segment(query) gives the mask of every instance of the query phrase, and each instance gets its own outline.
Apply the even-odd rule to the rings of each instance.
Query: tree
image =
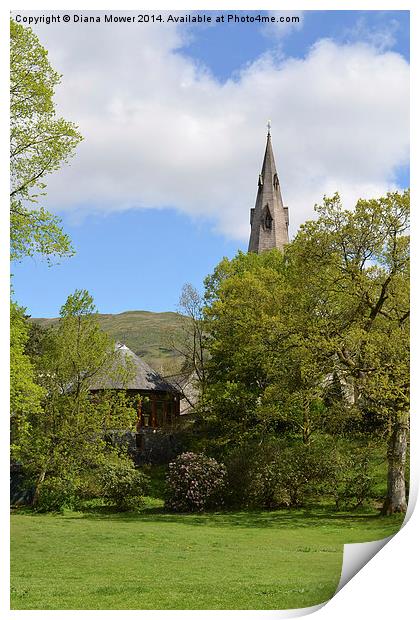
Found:
[[[343,209],[338,195],[324,200],[324,204],[317,208],[319,220],[304,224],[286,253],[295,292],[292,306],[295,316],[312,320],[315,327],[313,345],[330,363],[332,369],[337,369],[351,387],[353,406],[362,414],[368,409],[378,418],[382,418],[388,437],[388,488],[383,510],[386,514],[406,510],[405,465],[408,435],[409,375],[409,237],[407,233],[409,225],[409,191],[389,193],[381,199],[359,200],[353,212]]]
[[[274,432],[283,421],[282,416],[283,409],[275,405],[271,399],[263,399],[266,392],[273,384],[271,374],[276,365],[273,355],[278,356],[278,346],[281,340],[282,314],[285,291],[285,268],[283,255],[277,251],[260,254],[240,254],[231,261],[224,259],[206,281],[206,304],[205,313],[209,352],[207,401],[204,406],[205,417],[218,425],[221,435],[230,436],[230,442],[237,443],[238,439],[248,437],[249,433],[259,433]]]
[[[237,438],[254,429],[275,432],[287,428],[300,434],[304,443],[309,444],[315,431],[333,432],[347,424],[349,419],[363,419],[367,412],[373,415],[388,437],[388,490],[384,508],[385,513],[405,510],[405,462],[408,422],[408,300],[409,239],[408,234],[409,193],[391,193],[378,200],[359,201],[354,211],[343,210],[338,194],[317,208],[319,219],[305,223],[283,254],[276,250],[261,254],[239,255],[231,261],[224,259],[206,283],[206,328],[209,338],[208,393],[210,397],[209,409],[216,418],[221,431]]]
[[[29,333],[29,327],[25,318],[24,309],[20,308],[16,303],[12,301],[11,306],[10,341],[10,375],[11,391],[10,400],[11,422],[11,431],[12,443],[28,434],[28,417],[33,414],[38,414],[42,411],[41,406],[41,400],[45,392],[36,382],[35,368],[30,359],[25,353],[25,347],[28,341]]]
[[[199,293],[192,285],[188,283],[183,286],[179,304],[181,312],[187,321],[183,324],[183,332],[184,336],[182,353],[184,358],[184,366],[183,370],[189,374],[194,374],[200,386],[202,392],[205,392],[206,376],[206,336],[204,327],[203,312],[203,301]]]
[[[326,370],[309,346],[307,335],[310,323],[295,329],[296,318],[289,305],[290,287],[287,264],[283,254],[275,250],[260,255],[239,253],[233,261],[224,260],[206,283],[206,297],[208,304],[205,312],[208,324],[210,359],[208,364],[209,384],[209,411],[216,415],[218,422],[231,436],[233,442],[254,432],[264,435],[286,431],[299,435],[305,445],[311,442],[313,433],[323,427],[324,422],[322,398]]]
[[[171,375],[170,379],[175,384],[191,407],[195,407],[197,399],[205,393],[206,385],[206,367],[207,355],[203,313],[204,301],[198,292],[191,284],[187,283],[183,286],[179,302],[179,310],[180,316],[179,329],[168,332],[168,344],[172,350],[178,353],[180,361],[179,372],[175,375]]]
[[[10,149],[11,186],[10,193],[10,234],[11,260],[17,260],[39,253],[49,260],[52,255],[64,256],[72,254],[71,242],[61,227],[59,218],[49,213],[42,207],[31,208],[43,194],[45,187],[44,178],[68,160],[81,137],[74,125],[56,116],[53,99],[54,89],[60,81],[60,76],[49,64],[46,50],[40,44],[33,32],[11,20],[10,95],[11,140]],[[24,444],[30,445],[33,422],[40,419],[44,413],[40,400],[45,393],[43,387],[39,386],[33,362],[28,354],[36,343],[29,333],[29,327],[22,310],[12,301],[11,310],[11,409],[12,455],[20,459]]]
[[[90,383],[97,374],[117,374],[128,379],[130,370],[120,363],[119,356],[109,336],[100,330],[92,298],[86,290],[77,290],[67,300],[61,309],[58,328],[46,331],[42,346],[42,351],[37,364],[38,381],[43,388],[45,396],[42,402],[42,410],[28,412],[26,419],[27,433],[18,437],[13,447],[15,456],[21,461],[28,475],[35,483],[34,505],[36,504],[44,481],[50,477],[57,479],[77,482],[86,471],[100,464],[109,450],[105,440],[106,431],[111,428],[134,428],[136,413],[133,403],[128,402],[123,393],[110,394],[92,399],[90,392]]]
[[[76,417],[83,401],[89,390],[89,385],[93,377],[101,371],[107,371],[114,359],[114,346],[110,337],[100,329],[95,306],[92,298],[87,290],[77,290],[69,296],[60,311],[60,319],[58,329],[49,333],[42,361],[44,370],[48,371],[48,381],[52,382],[54,391],[58,390],[59,394],[70,394],[74,403]]]
[[[30,205],[38,202],[45,188],[45,176],[58,169],[71,157],[76,146],[82,138],[75,125],[57,116],[53,99],[55,87],[59,84],[61,76],[52,68],[48,60],[48,54],[30,28],[26,28],[11,19],[10,93],[11,143],[10,151],[11,185],[10,196],[11,256],[12,260],[20,260],[24,257],[39,253],[49,259],[52,255],[67,256],[72,254],[71,242],[63,231],[59,219],[41,207],[32,209]]]

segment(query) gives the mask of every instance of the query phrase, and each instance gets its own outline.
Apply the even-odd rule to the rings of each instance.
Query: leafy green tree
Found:
[[[47,52],[41,45],[37,37],[30,28],[26,28],[10,19],[11,40],[10,55],[10,95],[11,141],[10,150],[11,186],[10,195],[11,257],[13,261],[38,253],[50,259],[51,255],[66,256],[72,254],[71,242],[63,231],[59,219],[41,207],[31,208],[31,204],[37,203],[45,191],[45,176],[57,170],[71,157],[75,148],[82,138],[75,125],[57,116],[53,99],[55,87],[59,84],[61,76],[50,66]]]
[[[338,194],[318,208],[319,218],[314,222],[309,222],[302,227],[287,253],[291,281],[295,292],[290,303],[295,315],[302,323],[311,320],[314,326],[312,345],[320,356],[330,360],[330,366],[343,377],[349,392],[348,398],[354,409],[362,413],[368,410],[383,421],[388,437],[388,490],[383,510],[388,513],[406,510],[405,468],[408,434],[409,371],[409,191],[390,193],[380,199],[360,200],[353,211],[343,210]]]
[[[42,360],[44,374],[50,378],[45,381],[51,381],[53,390],[58,390],[60,394],[71,394],[77,411],[81,402],[88,392],[90,383],[93,377],[101,371],[105,371],[115,358],[113,342],[110,337],[100,329],[95,306],[92,298],[87,290],[76,290],[74,294],[69,296],[60,311],[60,319],[58,329],[48,334],[45,350]]]
[[[72,254],[71,242],[61,227],[59,218],[49,213],[41,206],[36,206],[44,192],[46,176],[57,169],[68,160],[81,137],[74,125],[56,116],[53,99],[54,90],[61,78],[49,63],[47,53],[33,32],[11,20],[10,25],[11,40],[10,45],[10,165],[11,177],[10,200],[10,244],[12,260],[20,260],[25,256],[40,254],[50,260],[52,255],[63,256]],[[24,443],[29,445],[34,420],[42,417],[45,412],[39,403],[45,392],[39,384],[30,355],[39,346],[41,334],[31,330],[21,309],[12,301],[11,310],[11,408],[12,456],[20,459]]]
[[[120,379],[129,378],[130,369],[123,365],[111,339],[100,330],[92,298],[86,290],[78,290],[70,296],[61,308],[59,326],[46,332],[37,366],[38,380],[45,393],[41,411],[30,411],[26,417],[27,432],[19,437],[14,446],[14,454],[22,463],[28,475],[35,483],[34,505],[36,505],[44,481],[51,477],[58,480],[71,481],[71,489],[80,485],[86,471],[99,466],[112,450],[105,440],[107,429],[134,428],[136,417],[135,403],[129,402],[123,393],[106,393],[92,397],[90,387],[93,378],[99,376],[116,376]]]
[[[44,394],[43,388],[36,383],[36,375],[34,366],[29,358],[25,353],[25,348],[29,335],[29,327],[25,318],[24,309],[20,308],[16,303],[12,301],[11,306],[10,341],[10,377],[11,391],[10,402],[12,443],[28,434],[29,429],[27,421],[29,415],[41,413],[41,400]]]
[[[405,510],[405,465],[408,423],[408,292],[409,240],[408,235],[409,193],[392,193],[378,200],[359,201],[354,211],[344,211],[337,195],[318,208],[319,219],[305,223],[283,255],[276,250],[258,255],[239,255],[231,261],[223,260],[206,283],[207,308],[206,312],[210,354],[208,373],[209,415],[214,417],[221,433],[231,433],[232,441],[255,429],[274,432],[286,428],[300,434],[304,443],[309,444],[316,431],[335,431],[355,418],[362,419],[368,409],[388,434],[388,492],[384,507],[386,513]],[[334,406],[330,400],[332,391],[336,392]]]
[[[27,316],[28,336],[25,346],[25,354],[28,355],[31,360],[36,360],[38,356],[42,354],[43,346],[43,342],[46,336],[46,332],[49,328],[42,325],[34,321],[29,321],[30,317],[31,316]]]
[[[270,433],[287,430],[300,434],[304,443],[309,443],[313,432],[320,427],[322,420],[321,396],[325,371],[309,346],[305,332],[293,328],[294,314],[289,306],[290,290],[287,265],[282,254],[276,250],[259,255],[241,253],[232,261],[224,260],[205,284],[208,306],[206,312],[210,354],[208,366],[209,380],[209,414],[217,417],[221,432],[230,434],[233,442],[252,433]]]

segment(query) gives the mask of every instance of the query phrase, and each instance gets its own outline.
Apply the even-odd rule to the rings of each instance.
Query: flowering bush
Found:
[[[169,464],[169,471],[166,479],[167,489],[166,507],[172,510],[180,512],[196,512],[219,504],[226,474],[226,469],[224,465],[219,463],[214,459],[201,454],[196,454],[192,452],[187,452],[178,456],[175,461]]]

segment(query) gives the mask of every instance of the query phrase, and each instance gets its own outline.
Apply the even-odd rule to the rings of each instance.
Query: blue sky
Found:
[[[77,288],[88,288],[100,312],[113,313],[136,309],[158,311],[175,310],[183,283],[190,282],[200,289],[203,279],[224,256],[233,257],[238,249],[247,250],[249,211],[255,201],[256,184],[264,150],[267,117],[272,119],[274,149],[285,203],[289,205],[293,233],[312,213],[313,204],[338,188],[350,206],[358,196],[379,195],[389,189],[408,186],[408,94],[409,12],[381,11],[305,11],[300,26],[283,28],[246,24],[177,27],[142,30],[94,27],[80,37],[82,26],[65,29],[44,26],[34,28],[64,78],[56,97],[60,113],[79,124],[85,139],[70,164],[49,178],[46,206],[60,216],[77,252],[75,256],[49,268],[41,259],[29,259],[12,266],[15,298],[33,316],[56,316],[67,296]]]
[[[283,54],[303,58],[309,47],[319,39],[327,37],[345,43],[376,36],[381,33],[386,33],[394,39],[393,49],[409,60],[409,11],[304,11],[304,27],[293,31],[293,36],[286,37],[282,46]],[[273,38],[266,28],[256,29],[253,24],[238,25],[225,23],[216,28],[203,26],[190,44],[181,49],[209,66],[219,79],[226,80],[247,62],[268,51],[273,47]],[[251,15],[257,15],[257,12],[242,12]]]

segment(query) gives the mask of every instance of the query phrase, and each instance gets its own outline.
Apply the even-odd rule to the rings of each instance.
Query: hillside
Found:
[[[145,311],[128,311],[118,314],[98,314],[101,328],[116,340],[122,342],[139,355],[153,368],[164,375],[173,374],[179,369],[181,358],[171,346],[175,336],[180,333],[183,320],[182,316],[174,312],[167,312],[157,313]],[[52,325],[57,322],[59,318],[32,318],[31,320],[45,327]]]

